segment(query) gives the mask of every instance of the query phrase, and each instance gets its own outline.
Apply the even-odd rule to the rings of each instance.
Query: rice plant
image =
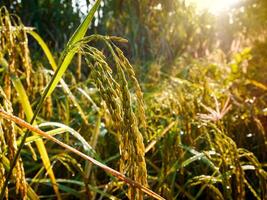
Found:
[[[117,137],[121,154],[121,158],[120,171],[134,180],[123,178],[122,180],[128,180],[131,186],[129,189],[129,196],[132,198],[142,199],[143,195],[139,187],[143,188],[147,187],[146,166],[144,158],[144,150],[143,137],[139,129],[139,124],[144,124],[144,112],[142,100],[142,93],[139,86],[132,68],[128,61],[120,50],[113,42],[123,40],[119,38],[106,36],[94,35],[83,38],[92,18],[94,13],[99,5],[100,1],[97,1],[83,22],[78,28],[69,41],[59,60],[58,68],[55,63],[48,48],[38,35],[31,29],[24,28],[22,24],[17,25],[6,9],[2,8],[1,18],[2,17],[2,37],[2,59],[5,65],[7,72],[5,79],[5,86],[2,93],[4,99],[10,104],[12,90],[11,81],[13,81],[14,87],[19,96],[22,106],[19,112],[25,112],[28,121],[32,124],[36,124],[35,120],[45,101],[50,101],[50,105],[46,106],[45,116],[51,112],[51,98],[50,96],[66,70],[74,55],[79,51],[85,59],[87,64],[91,71],[91,78],[99,89],[99,95],[107,107],[117,131]],[[25,198],[27,194],[27,187],[22,162],[20,158],[18,163],[17,158],[29,134],[29,130],[23,135],[20,144],[19,150],[17,152],[16,141],[16,135],[13,122],[5,122],[10,125],[3,124],[3,131],[6,135],[6,128],[11,131],[9,135],[13,135],[12,140],[6,139],[5,143],[14,146],[14,150],[10,149],[9,157],[10,167],[2,187],[1,199],[5,193],[7,198],[8,193],[5,189],[13,171],[13,167],[16,166],[16,183],[17,193],[20,189],[21,198]],[[30,77],[31,71],[31,67],[29,55],[29,51],[27,47],[27,33],[33,35],[43,47],[52,67],[55,71],[50,81],[48,81],[49,76],[42,73],[37,74],[37,79],[31,80],[34,76]],[[15,73],[23,73],[15,68],[15,66],[22,66],[26,67],[26,82],[30,88],[31,81],[37,81],[37,92],[44,90],[40,99],[34,113],[31,107],[28,97],[21,83],[22,76]],[[46,153],[42,157],[44,161],[46,170],[50,173],[51,181],[58,199],[61,198],[55,178],[51,166],[50,160],[47,155],[46,150],[41,138],[35,139],[37,146],[43,145],[39,149],[39,153]],[[113,57],[117,72],[117,76],[113,77],[111,68],[107,62],[105,56],[97,49],[88,44],[93,41],[102,41],[110,51]],[[140,115],[136,115],[137,110],[133,112],[131,95],[129,91],[126,75],[132,80],[135,87],[138,100],[136,105]],[[11,40],[19,40],[17,34],[23,34],[22,43],[24,47],[15,52],[6,52],[10,45],[14,45],[12,49],[16,50],[14,42]],[[2,108],[12,114],[12,107]],[[116,177],[125,176],[117,172]],[[23,64],[19,64],[21,61],[17,56],[21,56]],[[70,93],[68,86],[65,86],[65,90]],[[85,115],[80,112],[86,123]],[[75,97],[70,98],[75,102]],[[2,168],[4,174],[6,170]],[[20,115],[23,119],[23,113]],[[75,105],[79,108],[79,104]]]
[[[90,10],[68,41],[63,50],[49,48],[51,41],[45,41],[35,27],[24,26],[19,17],[9,12],[5,6],[0,9],[0,177],[0,199],[168,199],[226,199],[230,200],[257,199],[267,199],[266,144],[266,82],[256,76],[252,68],[256,64],[255,47],[249,39],[239,42],[234,40],[230,52],[226,53],[214,41],[215,32],[214,18],[207,14],[196,15],[193,8],[179,1],[171,7],[171,1],[140,2],[96,1],[90,6]],[[129,41],[119,36],[102,35],[97,32],[102,28],[93,25],[97,20],[102,21],[107,26],[104,30],[128,37]],[[111,16],[117,14],[117,23]],[[107,13],[100,17],[103,10]],[[40,55],[34,50],[41,51]]]

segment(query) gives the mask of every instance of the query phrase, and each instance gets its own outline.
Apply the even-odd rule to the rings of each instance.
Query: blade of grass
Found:
[[[73,57],[78,49],[78,47],[74,47],[73,49],[73,45],[84,37],[92,19],[94,15],[94,14],[99,6],[101,0],[97,0],[85,19],[76,30],[72,36],[67,44],[67,47],[63,50],[62,55],[64,57],[60,58],[57,70],[54,76],[53,77],[53,82],[52,80],[50,85],[49,83],[49,88],[47,92],[47,96],[49,96],[53,91],[63,75],[70,63],[73,58]]]
[[[27,189],[28,187],[27,194],[28,198],[31,200],[39,200],[39,197],[35,192],[31,186],[27,184]]]
[[[63,128],[56,128],[58,129],[54,129],[46,132],[48,134],[53,136],[64,133],[65,132],[67,131]],[[26,139],[25,144],[28,144],[33,142],[39,139],[40,138],[41,138],[40,136],[35,134],[36,135],[31,136]],[[18,141],[18,144],[20,144],[20,141]]]
[[[94,15],[100,4],[101,0],[97,0],[93,6],[84,20],[79,26],[71,37],[67,44],[67,46],[69,46],[75,43],[81,39],[82,38],[83,38],[92,20]]]
[[[152,191],[146,187],[136,182],[117,171],[92,158],[93,157],[88,156],[74,148],[60,141],[48,134],[17,117],[10,114],[2,110],[0,110],[0,116],[17,124],[21,126],[46,138],[47,139],[52,141],[56,143],[62,147],[91,162],[101,168],[108,173],[112,174],[112,175],[128,184],[132,187],[133,187],[137,188],[144,192],[148,195],[156,199],[163,200],[164,198]]]
[[[31,30],[27,31],[38,43],[43,50],[53,70],[56,71],[57,69],[57,65],[55,60],[51,52],[48,47],[44,41],[40,36],[40,35],[33,31],[34,30]],[[74,105],[78,110],[78,112],[81,116],[85,124],[88,125],[88,122],[85,114],[79,104],[78,104],[76,99],[63,79],[60,79],[60,84],[61,82],[62,87],[67,94],[69,98],[70,98]],[[48,71],[53,75],[54,75],[53,71]]]
[[[71,133],[75,138],[77,138],[78,141],[82,143],[83,147],[83,148],[86,152],[87,153],[91,155],[96,156],[96,153],[91,145],[88,144],[88,143],[78,132],[71,128],[61,123],[53,122],[47,122],[39,124],[39,127],[46,127],[48,126],[53,127],[53,126],[55,127],[62,128],[67,132]]]
[[[26,32],[29,33],[38,43],[41,47],[45,54],[53,70],[56,71],[57,67],[57,65],[53,56],[51,52],[48,47],[44,41],[40,36],[40,35],[35,32],[36,31],[30,30]]]

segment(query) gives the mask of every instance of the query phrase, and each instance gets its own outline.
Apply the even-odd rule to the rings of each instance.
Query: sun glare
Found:
[[[241,0],[187,0],[188,3],[192,3],[196,5],[197,9],[200,11],[207,10],[216,15],[220,14],[221,12],[226,11],[240,1]]]

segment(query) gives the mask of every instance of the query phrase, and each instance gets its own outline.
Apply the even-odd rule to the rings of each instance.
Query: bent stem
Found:
[[[137,188],[144,192],[148,195],[156,199],[160,200],[164,200],[164,198],[159,195],[151,190],[136,182],[117,171],[105,165],[89,156],[88,156],[72,147],[58,140],[52,136],[37,128],[19,118],[8,113],[2,110],[0,110],[0,116],[17,124],[23,127],[28,129],[27,133],[28,132],[32,131],[56,143],[66,149],[87,160],[101,168],[108,173],[109,173],[128,184],[132,187]]]

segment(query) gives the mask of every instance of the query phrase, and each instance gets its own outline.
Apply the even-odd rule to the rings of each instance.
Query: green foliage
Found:
[[[253,196],[257,199],[266,198],[266,181],[260,181],[266,179],[266,172],[264,168],[266,141],[262,121],[258,119],[259,114],[249,112],[245,108],[247,104],[246,99],[248,95],[246,89],[242,87],[247,77],[241,72],[232,71],[232,66],[228,64],[221,66],[213,64],[204,66],[205,62],[191,61],[193,64],[185,66],[189,70],[185,74],[182,68],[172,72],[173,76],[162,74],[165,82],[160,81],[155,92],[147,97],[146,103],[149,107],[147,117],[151,140],[156,139],[157,143],[153,142],[154,148],[148,145],[149,157],[149,173],[161,178],[153,179],[159,193],[168,199],[186,197],[186,199],[199,198],[211,198],[215,196],[219,199],[244,199]],[[238,61],[237,68],[241,67],[243,62],[250,58],[249,51],[245,49],[244,51],[234,56],[232,63]],[[259,105],[251,105],[255,110],[260,109]],[[188,60],[180,60],[178,64],[185,64]],[[256,143],[252,144],[251,137],[255,138]],[[243,152],[245,146],[247,154]],[[257,193],[256,188],[261,188]]]
[[[69,20],[76,24],[79,20],[79,13],[74,12],[70,1],[63,1],[61,10],[51,9],[47,11],[48,6],[58,5],[60,1],[29,1],[30,9],[35,9],[37,14],[22,15],[24,23],[31,15],[36,23],[28,24],[36,27],[38,31],[23,26],[15,16],[11,17],[12,28],[4,32],[2,27],[8,20],[1,20],[0,51],[1,102],[0,157],[0,176],[5,178],[0,181],[0,189],[7,178],[5,172],[10,170],[10,164],[18,145],[23,143],[22,136],[27,128],[40,134],[27,137],[19,161],[14,168],[17,176],[10,179],[17,185],[9,184],[9,191],[16,189],[22,195],[32,199],[43,198],[54,198],[56,193],[52,178],[48,179],[46,172],[48,167],[41,164],[43,157],[35,153],[36,149],[33,143],[43,139],[60,194],[63,199],[77,198],[98,199],[148,199],[152,197],[159,199],[244,199],[267,199],[267,151],[267,128],[266,35],[266,2],[257,0],[244,0],[227,12],[215,17],[207,12],[197,13],[193,6],[186,5],[184,1],[170,0],[142,1],[98,0],[67,44],[66,35],[70,36],[71,29],[59,34],[58,39],[51,39],[49,35],[62,32],[62,28],[47,28],[52,26],[41,16],[41,10],[59,16],[53,25],[69,26]],[[39,129],[24,122],[24,112],[28,121],[40,99],[44,102],[36,119]],[[38,43],[46,56],[45,60],[28,51],[28,33],[38,42],[29,43],[35,50]],[[98,33],[84,36],[95,12],[97,18],[94,29]],[[25,14],[26,0],[13,6],[17,13]],[[62,49],[64,42],[67,45],[57,60],[58,48]],[[13,32],[15,38],[10,49],[9,37]],[[11,198],[18,198],[14,193],[8,192]],[[38,27],[46,27],[42,32]],[[27,43],[14,43],[21,40]],[[58,144],[66,150],[60,148],[53,143]],[[63,18],[61,12],[65,13]]]
[[[21,17],[21,19],[26,26],[32,26],[36,28],[39,33],[42,33],[43,38],[48,41],[48,46],[56,50],[63,49],[67,42],[73,31],[81,22],[80,17],[81,14],[77,8],[77,12],[73,12],[73,8],[72,1],[68,0],[37,0],[20,0],[22,1],[14,0],[0,0],[0,7],[5,6],[9,9],[11,13],[14,13]],[[53,23],[50,22],[53,21]]]

